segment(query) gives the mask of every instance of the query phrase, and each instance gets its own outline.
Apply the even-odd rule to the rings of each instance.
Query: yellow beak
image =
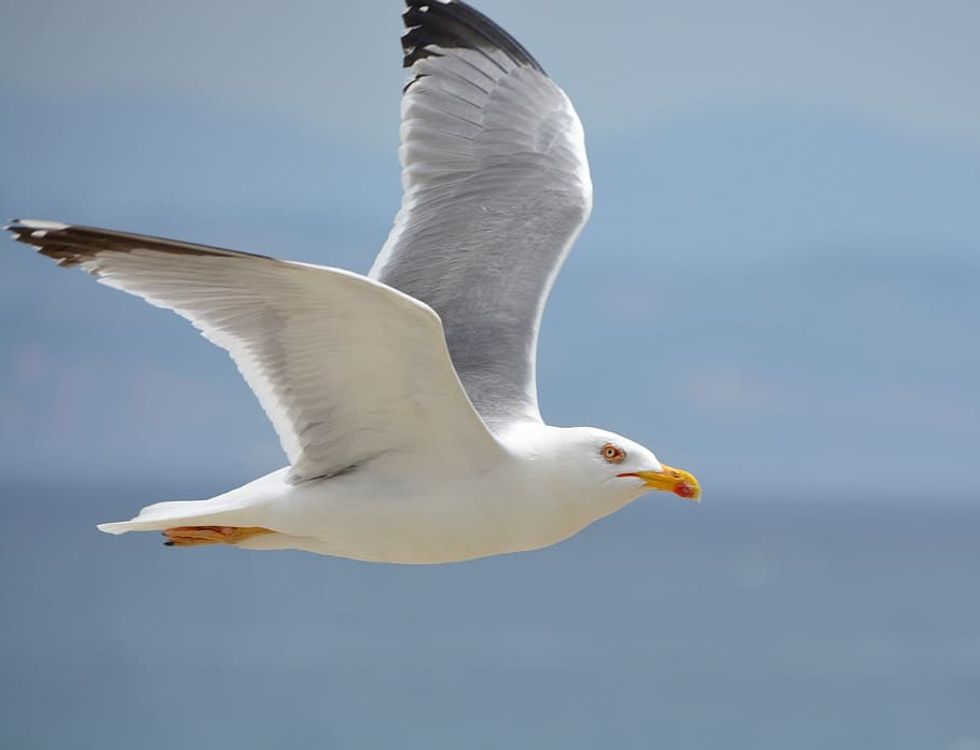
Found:
[[[663,465],[661,472],[649,471],[634,472],[622,474],[618,476],[633,476],[643,480],[646,486],[655,490],[672,492],[680,497],[698,502],[701,496],[701,489],[698,481],[693,475],[686,471]]]

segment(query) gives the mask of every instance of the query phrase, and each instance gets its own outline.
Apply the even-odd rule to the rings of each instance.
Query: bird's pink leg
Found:
[[[189,527],[176,527],[165,530],[163,534],[167,537],[166,546],[186,547],[216,544],[225,544],[234,545],[258,535],[276,533],[271,530],[260,527],[199,526],[191,526]]]

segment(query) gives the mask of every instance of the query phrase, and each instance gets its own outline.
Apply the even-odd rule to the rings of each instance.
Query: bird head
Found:
[[[690,472],[662,464],[650,450],[634,441],[611,432],[594,428],[566,428],[561,430],[562,462],[579,482],[591,485],[600,484],[604,493],[630,501],[652,490],[672,493],[683,499],[700,501],[701,489],[698,481]]]

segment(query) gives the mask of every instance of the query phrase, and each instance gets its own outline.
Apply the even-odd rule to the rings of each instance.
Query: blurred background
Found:
[[[575,102],[586,127],[596,191],[595,213],[552,294],[542,334],[538,377],[544,415],[551,424],[605,426],[647,444],[665,460],[696,472],[706,492],[701,507],[651,495],[554,549],[439,568],[397,568],[291,553],[164,549],[152,536],[104,537],[94,523],[128,517],[151,500],[208,497],[283,465],[285,459],[260,409],[227,357],[178,318],[54,266],[4,239],[0,264],[0,650],[0,746],[13,748],[116,747],[535,748],[827,748],[980,750],[980,346],[980,44],[980,6],[970,2],[639,0],[484,0],[478,5],[526,44]],[[66,0],[1,2],[0,216],[61,220],[179,238],[367,272],[398,207],[399,3]]]

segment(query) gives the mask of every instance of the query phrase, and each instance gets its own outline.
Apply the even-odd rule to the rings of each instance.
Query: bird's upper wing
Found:
[[[537,332],[546,298],[563,261],[590,213],[592,191],[581,123],[571,103],[524,48],[496,24],[458,0],[407,0],[404,62],[414,75],[404,91],[400,150],[404,198],[395,225],[369,275],[427,303],[441,315],[451,357],[472,402],[491,429],[517,419],[539,419],[535,378]]]
[[[395,451],[440,451],[445,462],[491,459],[500,448],[468,400],[453,369],[438,317],[428,306],[380,283],[345,271],[158,238],[50,222],[22,221],[8,227],[18,240],[34,246],[64,266],[80,266],[103,283],[138,296],[157,306],[173,310],[199,328],[207,339],[228,351],[269,417],[291,462],[291,480],[298,481],[333,475]]]

